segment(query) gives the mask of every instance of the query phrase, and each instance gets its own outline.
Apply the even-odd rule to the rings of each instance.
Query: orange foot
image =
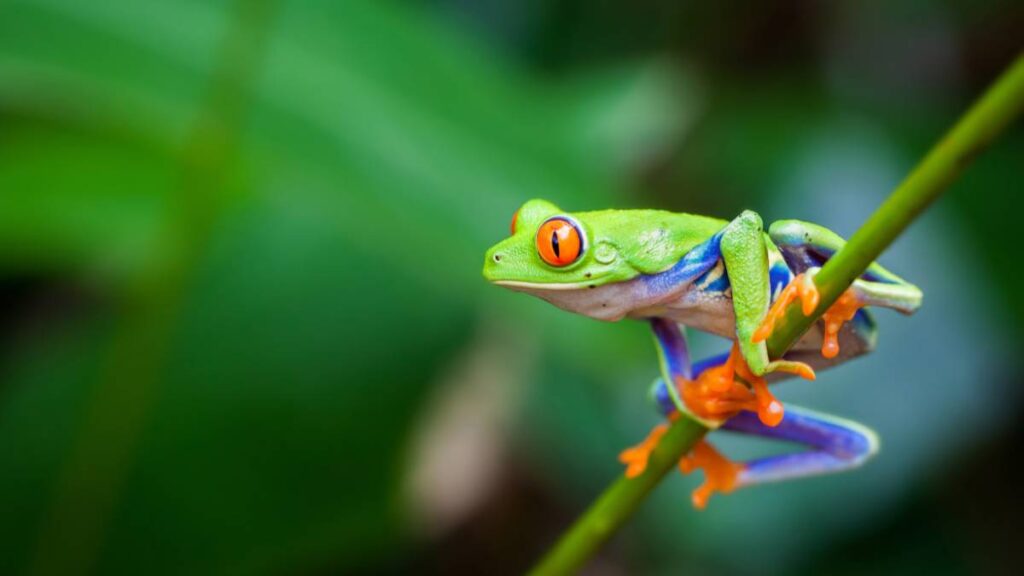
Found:
[[[646,468],[651,454],[657,446],[661,438],[668,430],[668,424],[658,424],[641,443],[633,447],[623,450],[619,455],[620,462],[627,465],[625,474],[627,478],[634,478],[642,474]]]
[[[810,275],[801,273],[792,279],[790,283],[786,286],[772,305],[761,324],[753,334],[752,341],[756,343],[766,340],[774,330],[776,324],[784,315],[790,304],[798,298],[801,300],[802,310],[805,316],[812,314],[819,303],[820,295]]]
[[[676,384],[687,407],[697,416],[709,420],[727,419],[742,410],[757,412],[759,418],[766,426],[776,426],[784,416],[783,406],[770,392],[764,379],[753,375],[740,354],[738,345],[734,344],[727,361],[719,366],[707,369],[694,381],[678,378]],[[750,384],[750,388],[735,380],[736,374]]]
[[[705,482],[692,493],[692,504],[698,509],[704,509],[710,496],[715,492],[728,493],[736,489],[739,473],[743,470],[743,465],[731,462],[724,457],[710,444],[706,440],[702,440],[696,444],[691,452],[680,460],[679,469],[684,474],[688,474],[698,468],[704,469]]]
[[[812,314],[817,307],[821,297],[811,276],[802,273],[796,276],[786,287],[772,305],[761,324],[753,334],[752,341],[756,343],[766,340],[774,330],[779,319],[783,317],[789,305],[799,297],[801,301],[804,316]],[[826,358],[833,358],[839,354],[838,333],[844,323],[849,321],[864,304],[859,300],[852,289],[848,289],[822,316],[825,327],[822,346],[822,355]]]

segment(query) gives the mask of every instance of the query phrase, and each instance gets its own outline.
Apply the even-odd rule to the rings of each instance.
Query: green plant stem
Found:
[[[1000,77],[927,155],[866,222],[826,264],[814,279],[822,298],[813,314],[804,317],[798,306],[792,306],[767,343],[770,356],[777,359],[790,347],[915,218],[947,188],[974,158],[988,146],[1024,109],[1024,54]],[[574,574],[620,528],[652,490],[706,432],[706,428],[687,418],[680,418],[670,428],[651,455],[647,468],[643,474],[633,479],[619,478],[593,503],[531,571],[532,575]]]
[[[814,279],[822,298],[813,316],[804,316],[797,306],[791,306],[767,343],[770,356],[777,357],[784,353],[842,293],[925,208],[932,203],[991,142],[1024,110],[1024,55],[1021,55],[1011,66],[984,94],[927,155],[848,241],[846,245],[829,260]]]

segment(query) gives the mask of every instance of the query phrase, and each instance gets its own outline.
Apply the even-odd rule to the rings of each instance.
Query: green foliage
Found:
[[[6,571],[95,568],[105,573],[277,572],[328,563],[348,568],[398,541],[402,517],[395,501],[411,423],[441,368],[469,340],[472,313],[483,295],[479,274],[481,250],[506,224],[525,192],[578,202],[606,199],[619,139],[644,138],[628,126],[610,134],[605,150],[586,150],[577,134],[604,119],[603,104],[582,106],[505,71],[417,11],[376,2],[297,4],[118,1],[99,6],[58,0],[3,5],[0,19],[0,271],[65,279],[106,304],[76,324],[64,323],[9,355],[2,402],[1,549]],[[629,117],[633,109],[657,119],[660,84],[640,88],[622,108],[616,83],[603,98]]]

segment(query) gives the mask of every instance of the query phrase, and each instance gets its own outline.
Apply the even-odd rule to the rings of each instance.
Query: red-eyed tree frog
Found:
[[[548,201],[530,200],[513,215],[511,236],[486,251],[483,275],[494,284],[537,296],[563,309],[599,320],[641,319],[651,324],[660,358],[660,376],[651,387],[651,398],[665,418],[691,417],[706,426],[804,444],[808,450],[739,463],[730,462],[704,440],[679,462],[684,474],[702,467],[706,481],[692,494],[695,507],[703,508],[712,494],[761,483],[847,470],[858,466],[878,451],[877,434],[860,424],[779,403],[768,390],[767,383],[795,374],[813,380],[815,372],[871,351],[876,341],[876,326],[864,306],[882,306],[910,315],[921,305],[921,291],[874,262],[781,360],[769,360],[765,342],[786,306],[798,299],[807,315],[817,307],[818,293],[811,278],[845,241],[821,226],[794,220],[777,221],[765,233],[760,216],[747,210],[731,221],[696,215],[653,210],[614,210],[568,213]],[[730,352],[691,364],[682,325],[719,335],[734,341]],[[659,424],[644,441],[619,455],[630,478],[642,473],[667,424]]]

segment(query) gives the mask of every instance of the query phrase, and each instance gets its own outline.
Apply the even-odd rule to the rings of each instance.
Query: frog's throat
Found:
[[[624,282],[617,282],[600,285],[589,283],[574,283],[552,284],[506,281],[494,282],[512,290],[526,293],[542,299],[564,310],[604,321],[616,321],[633,313],[644,299],[644,286],[635,279]]]

